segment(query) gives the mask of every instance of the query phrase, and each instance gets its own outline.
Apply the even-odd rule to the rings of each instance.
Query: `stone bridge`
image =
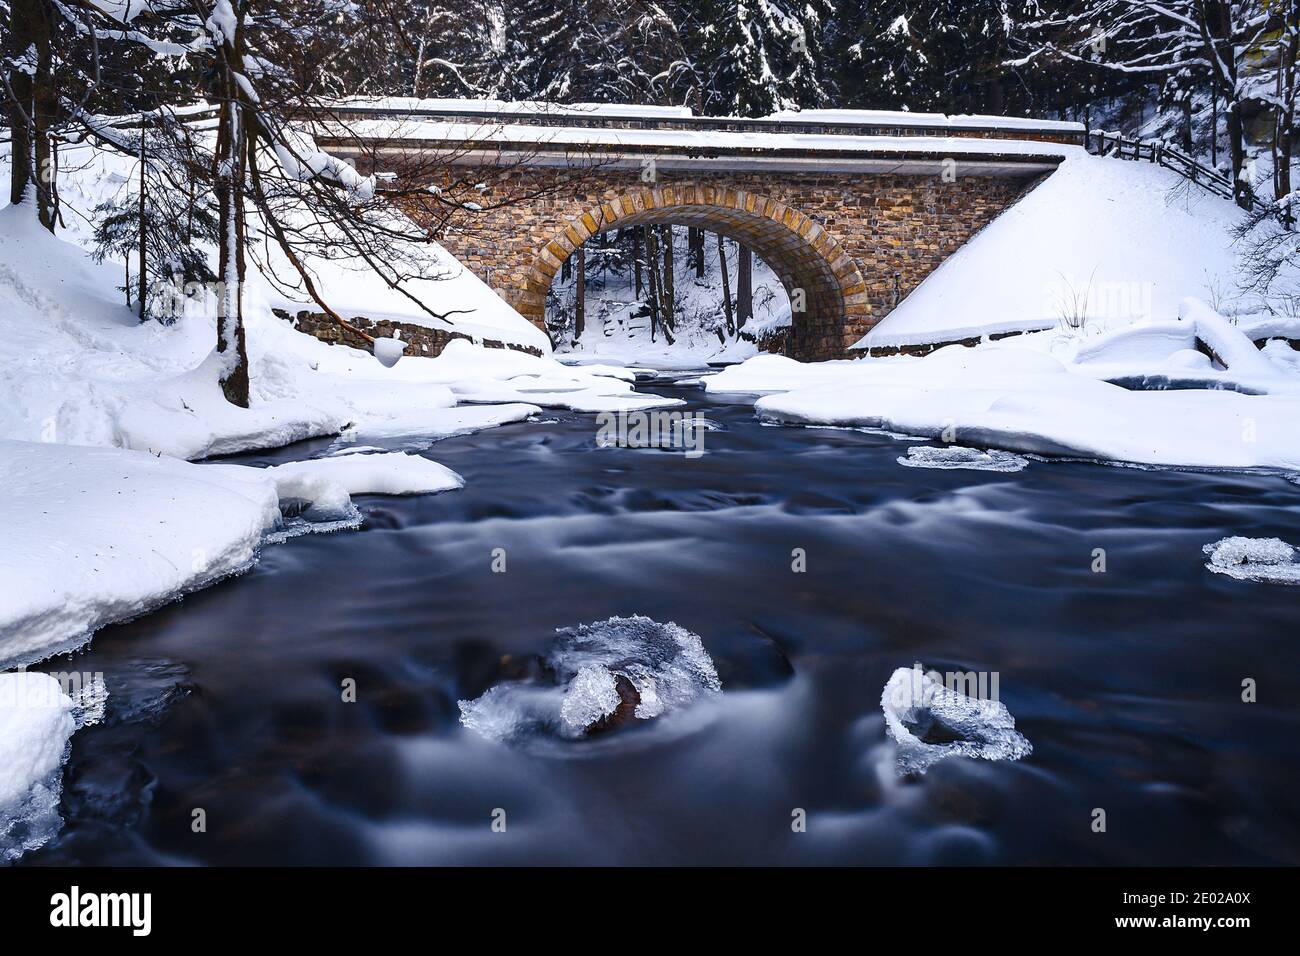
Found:
[[[802,360],[840,358],[944,260],[1084,142],[1081,124],[996,118],[824,111],[753,120],[694,117],[686,111],[623,107],[548,107],[415,101],[406,108],[356,108],[347,137],[317,136],[322,146],[359,164],[395,171],[440,169],[422,173],[441,189],[482,179],[476,197],[447,214],[445,205],[418,203],[407,208],[456,257],[491,285],[515,309],[543,329],[546,292],[567,258],[593,235],[630,226],[661,224],[693,226],[729,236],[752,249],[781,279],[795,309],[785,352]]]

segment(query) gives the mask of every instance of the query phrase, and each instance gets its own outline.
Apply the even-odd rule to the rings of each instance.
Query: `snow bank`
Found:
[[[422,457],[399,452],[374,454],[355,453],[284,464],[266,469],[276,483],[279,496],[313,499],[313,495],[302,491],[332,483],[348,495],[365,493],[391,495],[404,495],[440,492],[464,487],[463,479],[453,471],[438,463]]]
[[[0,572],[7,584],[0,592],[0,666],[34,661],[84,642],[98,627],[137,615],[182,593],[249,567],[263,533],[280,519],[275,485],[251,469],[233,466],[196,466],[174,459],[131,451],[0,441],[0,523],[6,530],[6,544],[0,556]]]
[[[1018,760],[1032,753],[1032,744],[1014,728],[1015,720],[1001,701],[973,698],[950,689],[934,678],[936,672],[924,673],[919,665],[912,668],[898,668],[884,687],[880,701],[888,734],[897,744],[896,764],[899,775],[923,773],[938,761],[954,755],[991,760]]]
[[[251,566],[266,535],[283,527],[282,511],[300,510],[313,520],[335,520],[355,513],[349,495],[360,493],[409,494],[459,488],[462,479],[441,465],[403,454],[344,455],[264,469],[233,465],[200,465],[128,450],[0,441],[0,524],[6,528],[6,545],[0,556],[0,575],[7,584],[0,592],[0,667],[29,663],[82,644],[100,627],[129,618]]]
[[[58,812],[61,789],[62,766],[75,725],[72,702],[55,678],[44,673],[0,673],[0,861],[11,862],[26,852],[41,846],[57,832],[62,822]]]
[[[1203,551],[1209,558],[1206,566],[1209,570],[1238,579],[1267,583],[1293,584],[1300,585],[1300,563],[1296,563],[1297,549],[1278,538],[1252,538],[1232,536],[1204,546]]]
[[[1173,172],[1154,165],[1095,157],[1073,150],[1057,170],[951,256],[858,343],[858,347],[884,347],[949,342],[1000,332],[1056,327],[1069,312],[1082,311],[1092,327],[1121,326],[1142,318],[1174,319],[1182,297],[1203,296],[1236,287],[1236,257],[1231,230],[1242,214],[1232,203],[1191,187]]]
[[[947,346],[927,356],[809,364],[763,355],[706,379],[707,391],[760,393],[755,406],[759,417],[774,422],[872,428],[972,447],[1164,466],[1297,470],[1300,466],[1300,374],[1256,349],[1244,334],[1203,306],[1188,304],[1188,319],[1132,327],[1092,338],[1049,331],[974,347]],[[1207,337],[1231,367],[1211,368],[1208,358],[1186,346]]]

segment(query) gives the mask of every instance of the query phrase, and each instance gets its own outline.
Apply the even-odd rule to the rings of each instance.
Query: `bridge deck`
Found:
[[[377,105],[349,105],[340,111],[347,129],[320,126],[314,131],[321,146],[341,155],[442,155],[456,164],[483,165],[506,158],[513,164],[544,166],[599,165],[630,169],[652,158],[661,168],[724,171],[815,171],[852,173],[935,174],[954,159],[956,175],[1033,176],[1054,169],[1070,151],[1082,149],[1085,132],[1082,124],[994,117],[952,117],[899,113],[826,111],[758,119],[698,117],[664,108],[625,113],[618,107],[532,109],[536,104],[518,104],[509,109],[466,101],[386,101]]]

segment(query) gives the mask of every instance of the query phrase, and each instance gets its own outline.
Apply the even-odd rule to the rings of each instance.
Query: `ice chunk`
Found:
[[[1033,752],[1030,742],[1016,730],[1013,717],[1000,701],[973,698],[949,689],[918,667],[897,669],[885,686],[881,700],[887,731],[897,744],[896,765],[898,774],[923,773],[936,762],[949,756],[964,756],[992,760],[1017,760]]]
[[[1015,472],[1021,470],[1028,464],[1027,459],[1011,453],[997,450],[986,451],[958,446],[939,447],[915,446],[909,447],[907,456],[898,458],[898,463],[907,467],[942,469],[962,469],[1001,472]]]
[[[1248,580],[1266,583],[1300,584],[1300,564],[1295,561],[1297,548],[1277,538],[1254,538],[1232,536],[1204,546],[1203,552],[1210,557],[1206,565],[1209,570],[1241,580]]]
[[[49,675],[32,672],[0,673],[0,861],[10,862],[45,843],[60,829],[62,822],[58,812],[62,777],[62,767],[75,726],[72,701],[63,691],[58,681]]]
[[[577,737],[586,733],[588,728],[613,714],[621,702],[615,675],[603,667],[588,663],[581,668],[570,683],[562,704],[560,713],[565,735]]]
[[[459,701],[462,724],[490,739],[520,743],[543,737],[576,739],[614,728],[631,719],[647,720],[681,710],[698,700],[721,694],[721,685],[714,664],[697,635],[673,623],[662,624],[643,616],[623,617],[557,630],[557,637],[541,661],[546,677],[540,680],[514,681],[497,685],[476,699]]]

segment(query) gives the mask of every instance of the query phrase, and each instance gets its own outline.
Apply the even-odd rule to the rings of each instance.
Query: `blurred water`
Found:
[[[704,457],[596,446],[594,417],[548,412],[546,424],[522,424],[438,443],[426,453],[465,476],[466,490],[428,498],[361,498],[362,530],[298,538],[266,550],[255,571],[97,636],[90,649],[51,668],[104,672],[111,693],[105,722],[76,734],[65,780],[63,833],[27,863],[642,863],[936,863],[1203,864],[1300,862],[1299,589],[1234,580],[1205,571],[1202,545],[1231,534],[1300,540],[1300,488],[1278,477],[1143,471],[1078,463],[1039,463],[1010,474],[900,467],[909,442],[850,431],[760,426],[747,406],[672,390],[725,430],[707,432]],[[460,726],[456,702],[523,673],[560,627],[637,613],[699,633],[724,685],[722,698],[695,707],[688,725],[641,727],[557,754],[493,743]],[[946,759],[917,780],[897,778],[878,701],[891,672],[918,660],[939,670],[991,671],[1033,754],[1017,763]],[[325,441],[245,460],[267,462],[323,452]],[[1258,680],[1258,703],[1241,702],[1242,679]],[[357,703],[340,701],[345,678],[357,681]],[[805,549],[807,573],[792,573],[792,550]],[[1092,573],[1095,548],[1106,549],[1107,573]],[[191,832],[194,809],[206,811],[207,833]],[[1093,809],[1106,810],[1107,832],[1092,832]],[[506,573],[490,570],[496,548],[506,549]],[[797,809],[806,813],[806,833],[791,830]]]

